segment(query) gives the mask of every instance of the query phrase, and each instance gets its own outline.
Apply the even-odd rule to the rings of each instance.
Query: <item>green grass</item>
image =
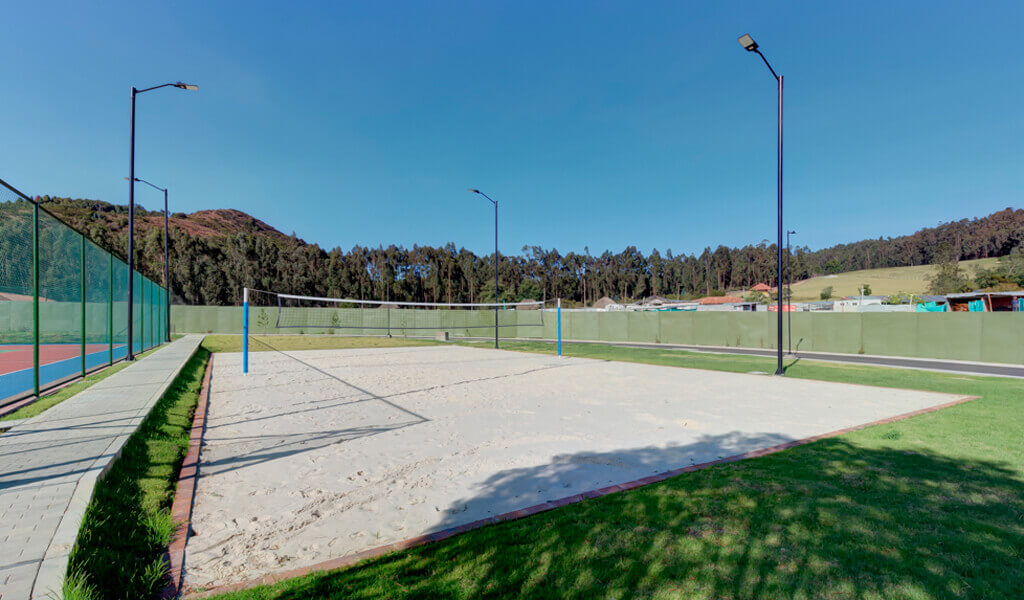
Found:
[[[0,418],[0,421],[12,420],[29,418],[38,415],[53,406],[62,402],[102,380],[125,368],[132,363],[122,361],[113,365],[91,373],[81,380],[61,388],[48,395],[44,395],[38,400]],[[143,358],[157,349],[154,348],[136,356],[139,358]]]
[[[860,294],[860,286],[865,283],[870,285],[872,295],[888,295],[900,292],[919,294],[928,294],[928,278],[935,273],[936,265],[921,265],[917,266],[861,270],[807,279],[793,284],[793,301],[819,301],[821,290],[828,286],[833,286],[833,298],[839,298],[843,296],[856,296]],[[965,261],[961,261],[960,265],[967,276],[973,278],[979,268],[993,268],[998,262],[998,257]]]
[[[69,565],[69,584],[74,590],[74,598],[154,598],[164,584],[166,576],[164,553],[173,533],[170,511],[181,463],[187,450],[191,424],[209,354],[201,348],[186,364],[171,386],[126,445],[108,474],[97,486],[94,497],[86,512]]]
[[[388,555],[345,570],[315,574],[216,598],[227,600],[343,598],[447,598],[714,599],[767,598],[888,599],[1005,598],[1018,596],[1024,573],[1024,381],[791,360],[787,376],[981,396],[978,400],[896,423],[876,426],[764,457],[692,472],[657,484],[466,533],[449,540]],[[566,346],[567,354],[605,360],[619,360],[730,371],[773,371],[774,359],[577,344]],[[551,352],[551,344],[505,342],[504,349]],[[543,481],[544,467],[516,470],[517,485],[526,477]],[[637,456],[653,451],[638,440]],[[502,495],[501,486],[480,493]]]
[[[438,343],[431,340],[397,338],[352,336],[279,335],[269,336],[251,335],[249,349],[252,352],[283,350],[306,350],[392,347],[432,345]],[[207,335],[201,344],[211,352],[242,352],[242,337],[238,335]]]

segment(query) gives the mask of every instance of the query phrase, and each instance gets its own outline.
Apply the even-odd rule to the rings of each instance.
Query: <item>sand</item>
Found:
[[[190,590],[223,585],[312,564],[555,499],[665,471],[809,437],[949,402],[956,397],[941,394],[781,378],[448,346],[253,353],[248,376],[241,374],[241,354],[217,354],[190,538],[186,549],[185,584]]]

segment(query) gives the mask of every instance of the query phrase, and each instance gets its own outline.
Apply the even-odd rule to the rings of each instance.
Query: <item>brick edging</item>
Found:
[[[218,594],[243,590],[317,572],[329,571],[351,566],[362,561],[405,549],[443,540],[468,531],[499,522],[515,520],[585,500],[633,489],[662,481],[683,474],[714,466],[767,455],[872,426],[890,423],[933,412],[977,399],[980,396],[965,396],[949,402],[883,419],[822,434],[660,473],[623,483],[588,491],[434,532],[300,568],[270,574],[254,579],[207,589],[186,592],[186,598],[202,598]],[[184,550],[184,541],[182,541],[182,555]],[[175,507],[179,503],[176,496]]]
[[[202,437],[205,427],[211,380],[214,366],[214,355],[211,354],[206,367],[190,433],[188,448],[181,467],[171,510],[175,530],[165,555],[165,560],[168,565],[168,582],[159,597],[166,600],[180,596],[183,580],[185,551],[190,529],[190,523],[195,493],[195,486],[198,475]]]

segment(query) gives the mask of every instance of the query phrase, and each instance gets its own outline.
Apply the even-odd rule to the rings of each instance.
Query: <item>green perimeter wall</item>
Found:
[[[793,350],[914,357],[1024,364],[1024,313],[792,313],[792,344]],[[562,334],[564,340],[644,342],[707,346],[775,349],[776,313],[728,312],[562,312]],[[241,307],[172,306],[172,332],[177,333],[241,333],[242,324]],[[326,328],[276,329],[277,307],[251,307],[250,322],[252,333],[329,333],[356,335],[382,335],[381,329],[338,328],[330,331]],[[493,322],[492,311],[442,311],[452,313],[444,328],[457,337],[473,336],[489,337],[492,329],[460,329],[459,324],[485,325]],[[534,325],[501,327],[502,338],[555,338],[556,320],[554,311],[544,311],[542,327]],[[392,335],[432,335],[432,330],[403,329],[402,324],[413,326],[418,319],[436,319],[436,311],[392,310]],[[361,318],[378,324],[384,309],[338,309],[344,324],[358,325]],[[538,314],[533,311],[500,311],[500,324],[538,323]],[[267,317],[260,320],[258,311],[265,310]],[[319,312],[330,309],[304,309]]]

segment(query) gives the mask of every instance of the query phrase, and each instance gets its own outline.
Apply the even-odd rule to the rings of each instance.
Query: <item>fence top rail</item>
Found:
[[[122,257],[119,253],[112,249],[107,247],[96,240],[91,239],[85,232],[70,224],[40,204],[38,201],[15,188],[5,181],[0,178],[0,185],[11,191],[20,198],[33,204],[48,215],[84,238],[123,263],[127,264],[126,257]],[[155,280],[144,275],[138,269],[134,269],[139,275],[149,280],[159,287],[163,288],[161,284],[156,284]]]

